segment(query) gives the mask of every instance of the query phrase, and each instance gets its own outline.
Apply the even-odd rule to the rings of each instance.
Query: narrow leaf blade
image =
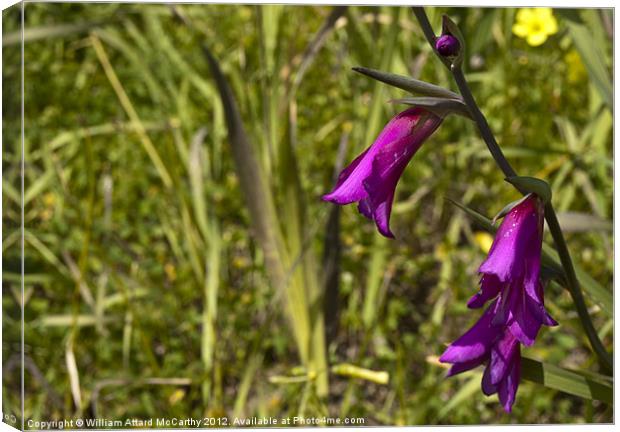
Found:
[[[538,361],[524,356],[521,360],[522,374],[522,378],[569,394],[592,400],[599,400],[606,403],[611,404],[613,400],[613,385],[603,380],[597,380],[557,366],[539,362]]]
[[[363,67],[354,67],[353,70],[357,72],[392,86],[397,87],[415,94],[434,97],[454,99],[460,99],[460,96],[456,93],[442,87],[404,76],[380,71]]]

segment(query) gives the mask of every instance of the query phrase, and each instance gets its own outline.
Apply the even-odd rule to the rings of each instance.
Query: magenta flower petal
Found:
[[[557,321],[556,321],[549,315],[544,306],[543,284],[537,281],[535,292],[534,302],[532,308],[532,312],[536,314],[536,315],[543,324],[549,326],[554,326],[558,325]],[[526,291],[529,293],[529,290]]]
[[[478,308],[491,301],[484,314],[476,324],[452,344],[441,357],[440,361],[453,364],[449,376],[486,363],[481,385],[484,395],[497,394],[505,411],[510,412],[515,401],[520,378],[520,344],[528,346],[533,344],[542,325],[558,325],[545,309],[543,287],[540,281],[540,263],[543,229],[543,204],[537,196],[531,194],[510,210],[500,225],[487,258],[479,268],[481,274],[480,289],[468,302],[469,308]]]
[[[508,299],[505,306],[506,313],[508,313],[508,319],[506,323],[515,337],[522,343],[527,346],[531,346],[534,342],[540,328],[545,322],[555,322],[547,313],[544,309],[544,305],[540,303],[535,299],[531,298],[527,292],[521,287],[513,284],[508,291],[502,294],[502,296],[507,296]]]
[[[501,382],[497,385],[498,395],[500,402],[504,408],[505,411],[509,413],[512,411],[512,407],[516,399],[516,395],[520,379],[520,372],[521,368],[520,361],[520,351],[517,346],[517,353],[514,357],[511,370]]]
[[[499,335],[501,329],[492,325],[493,311],[493,305],[491,305],[477,322],[466,332],[449,346],[438,360],[443,363],[459,363],[476,360],[488,354],[491,347]]]
[[[483,375],[481,383],[481,388],[483,392],[486,396],[490,396],[496,393],[497,393],[497,386],[492,383],[491,376],[491,368],[487,367],[484,372]]]
[[[459,363],[456,363],[450,368],[446,377],[450,377],[457,374],[467,371],[479,366],[486,360],[486,356],[482,356],[474,359]]]
[[[485,274],[495,274],[501,282],[505,282],[516,277],[523,277],[526,269],[526,262],[538,262],[538,266],[527,269],[538,274],[539,269],[540,245],[542,241],[542,230],[543,226],[542,211],[542,204],[536,196],[532,195],[508,212],[503,220],[496,234],[495,239],[487,258],[479,268],[479,272]],[[529,255],[538,255],[538,260],[528,260]]]
[[[523,285],[526,292],[532,299],[541,304],[544,302],[543,297],[543,292],[540,283],[540,267],[542,244],[542,238],[543,212],[541,210],[538,216],[540,219],[540,234],[531,238],[531,242],[526,245],[526,251],[523,257],[524,265]]]
[[[389,228],[389,222],[394,195],[396,186],[404,170],[417,149],[411,146],[403,145],[400,141],[388,146],[375,156],[370,174],[363,182],[364,187],[368,194],[368,198],[363,200],[368,207],[363,209],[368,212],[374,220],[380,233],[387,237],[394,237]]]
[[[481,287],[480,291],[470,298],[467,304],[468,308],[479,308],[483,306],[487,301],[494,298],[499,294],[502,284],[496,276],[492,274],[483,275],[480,282]]]
[[[526,303],[529,309],[529,312],[542,324],[549,326],[554,326],[558,324],[548,313],[544,305],[544,301],[543,286],[540,281],[539,274],[540,265],[536,265],[535,262],[528,266],[533,270],[526,273],[526,276],[524,280]],[[537,256],[538,260],[536,262],[540,263],[540,252]]]
[[[372,145],[340,173],[336,186],[331,192],[323,196],[323,200],[342,205],[354,202],[359,202],[358,209],[366,217],[374,220],[380,233],[388,237],[393,237],[389,223],[396,186],[405,168],[422,144],[441,124],[442,119],[434,114],[422,108],[414,107],[401,112],[388,123]]]
[[[544,307],[530,298],[524,293],[520,293],[518,298],[511,307],[511,318],[508,323],[511,332],[520,342],[527,346],[532,346],[542,324],[553,325],[558,324],[548,314],[544,309]]]
[[[488,396],[497,393],[505,410],[509,413],[514,402],[519,381],[520,367],[520,345],[518,340],[506,327],[495,327],[496,334],[487,339],[491,341],[487,344],[483,342],[484,335],[480,334],[481,340],[469,346],[477,345],[477,349],[457,352],[453,349],[465,335],[450,346],[442,356],[439,361],[453,364],[447,375],[449,377],[476,367],[486,363],[481,383],[482,392]],[[487,315],[492,316],[495,309],[492,304],[475,326],[466,333],[471,337],[471,331],[482,322],[486,324],[491,320]],[[479,356],[472,356],[481,352]]]
[[[489,366],[491,383],[495,385],[501,382],[512,368],[514,362],[514,358],[517,354],[519,350],[519,344],[517,339],[513,336],[511,332],[505,332],[502,338],[495,344],[491,350],[491,353]]]
[[[543,204],[537,196],[529,195],[506,215],[499,228],[488,256],[479,270],[482,274],[480,291],[471,298],[468,307],[480,307],[486,302],[497,297],[496,310],[492,323],[497,326],[509,326],[514,335],[525,345],[533,344],[541,325],[553,325],[557,324],[549,315],[544,307],[543,291],[540,282],[540,262],[543,228]]]
[[[491,359],[483,374],[481,385],[482,391],[487,397],[497,393],[501,404],[506,412],[511,412],[515,400],[520,378],[520,348],[518,343],[507,333],[498,345],[504,345],[500,348],[494,349],[498,354],[501,351],[505,357],[501,360],[499,354],[494,360],[491,353]]]
[[[358,208],[359,212],[367,218],[372,220],[373,218],[373,214],[372,209],[370,205],[369,198],[365,198],[361,200],[360,200],[358,204]]]
[[[366,196],[366,192],[363,187],[360,179],[370,172],[370,165],[368,161],[364,164],[360,165],[364,160],[370,149],[368,148],[349,164],[339,175],[336,185],[331,193],[325,194],[321,199],[333,202],[337,204],[348,204],[359,200]]]

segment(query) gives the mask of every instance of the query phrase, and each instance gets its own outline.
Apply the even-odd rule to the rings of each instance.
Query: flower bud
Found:
[[[444,34],[437,39],[435,45],[436,50],[444,57],[448,57],[457,55],[460,49],[460,44],[457,38],[449,34]]]

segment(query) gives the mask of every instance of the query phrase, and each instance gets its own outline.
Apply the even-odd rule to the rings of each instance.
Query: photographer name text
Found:
[[[122,428],[196,428],[221,427],[257,427],[290,426],[359,425],[365,425],[365,418],[311,417],[236,417],[232,418],[224,417],[184,418],[152,418],[148,419],[132,418],[121,420],[114,420],[101,418],[71,419],[44,421],[29,419],[27,425],[29,429],[59,429],[87,429]]]

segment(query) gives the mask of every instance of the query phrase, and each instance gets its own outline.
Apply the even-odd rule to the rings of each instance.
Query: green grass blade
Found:
[[[93,21],[74,24],[73,23],[48,25],[37,27],[25,28],[23,34],[23,40],[27,43],[45,39],[58,38],[84,33],[96,27],[103,25],[113,20],[106,20],[104,21]],[[20,43],[22,40],[22,31],[16,31],[2,36],[2,46],[6,46]]]
[[[43,191],[51,184],[53,179],[55,175],[55,171],[46,171],[43,175],[36,179],[28,188],[24,193],[24,201],[23,205],[25,206],[34,198]]]
[[[593,301],[598,304],[607,315],[611,317],[613,316],[613,295],[611,291],[599,283],[594,279],[585,271],[575,264],[574,265],[575,271],[579,282],[583,290],[587,292]],[[547,245],[543,244],[543,260],[549,263],[557,270],[563,273],[557,252]]]
[[[120,103],[134,126],[136,128],[142,144],[156,169],[162,181],[167,188],[172,188],[172,179],[156,148],[146,132],[145,128],[125,90],[106,54],[105,50],[99,39],[96,35],[92,34],[90,40],[93,47],[111,85],[116,93]]]
[[[557,366],[544,363],[525,357],[521,359],[522,378],[545,386],[554,389],[583,398],[602,401],[609,404],[613,403],[613,384],[602,380],[597,380]]]
[[[480,391],[480,384],[482,373],[473,373],[471,378],[450,398],[450,401],[441,408],[438,414],[438,419],[443,418],[461,403],[471,400],[472,397]]]
[[[310,329],[309,318],[300,298],[294,291],[288,289],[289,280],[286,269],[290,268],[291,261],[285,250],[279,227],[279,222],[273,197],[269,189],[254,149],[250,142],[245,130],[232,90],[223,74],[217,61],[205,46],[204,51],[219,92],[224,109],[230,144],[241,189],[250,214],[254,234],[264,254],[265,264],[269,276],[274,284],[287,301],[291,321],[300,356],[303,362],[307,363],[310,357],[308,352]]]
[[[605,65],[604,58],[601,47],[597,44],[592,36],[591,31],[588,27],[580,23],[567,21],[569,32],[584,63],[591,79],[603,100],[610,110],[613,106],[613,96],[612,83]]]

